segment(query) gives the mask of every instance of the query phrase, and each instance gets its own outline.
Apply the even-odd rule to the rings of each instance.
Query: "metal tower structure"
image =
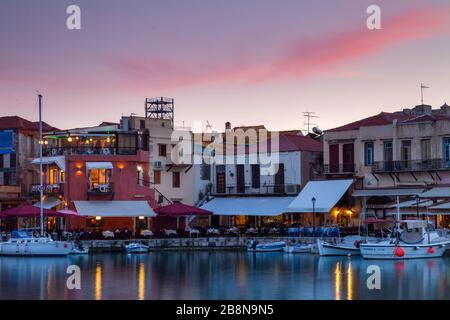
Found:
[[[305,111],[307,112],[303,112],[303,115],[306,120],[305,120],[304,124],[307,128],[306,133],[309,133],[311,127],[317,125],[317,124],[311,122],[311,119],[314,118],[319,118],[319,117],[315,115],[315,112]]]
[[[174,118],[174,98],[157,97],[159,98],[145,98],[145,117],[147,118],[165,120],[171,120],[173,126]]]

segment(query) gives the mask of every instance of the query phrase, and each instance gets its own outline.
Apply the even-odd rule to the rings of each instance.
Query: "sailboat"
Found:
[[[11,238],[7,241],[0,244],[0,255],[25,256],[67,256],[72,249],[72,243],[60,241],[55,241],[49,237],[44,237],[43,192],[43,167],[42,156],[43,152],[42,125],[42,95],[38,94],[39,106],[39,128],[40,170],[40,233],[39,237],[35,237],[26,230],[19,230],[12,232]]]

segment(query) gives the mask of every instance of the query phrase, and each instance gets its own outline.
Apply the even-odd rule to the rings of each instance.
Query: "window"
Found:
[[[424,160],[430,160],[431,158],[431,143],[430,139],[425,139],[421,140],[421,159]]]
[[[450,163],[450,138],[443,138],[443,155],[446,166]]]
[[[140,120],[140,129],[145,129],[145,120]]]
[[[411,140],[403,140],[401,143],[401,160],[406,162],[411,160]]]
[[[50,184],[54,184],[58,183],[58,170],[56,169],[51,169],[49,170],[48,183]]]
[[[167,146],[164,144],[158,144],[159,156],[161,156],[165,157],[167,154]]]
[[[161,183],[161,171],[158,170],[154,170],[153,173],[153,183],[157,185]]]
[[[366,142],[364,148],[364,158],[365,166],[372,166],[374,161],[374,143],[372,142]]]
[[[180,188],[180,172],[173,172],[172,175],[172,184],[173,188]]]
[[[253,164],[251,165],[252,179],[252,188],[260,188],[260,165],[258,164]]]
[[[64,183],[65,178],[65,174],[64,171],[60,171],[60,182],[63,183]]]
[[[201,180],[210,180],[211,176],[211,166],[209,164],[203,163],[202,162],[201,169],[201,173],[200,171],[201,176]]]
[[[99,188],[99,185],[105,185],[109,184],[111,173],[111,169],[93,169],[89,171],[89,182],[91,189],[95,189]]]
[[[392,141],[385,141],[383,145],[384,149],[384,160],[385,162],[389,162],[393,161],[393,145]]]

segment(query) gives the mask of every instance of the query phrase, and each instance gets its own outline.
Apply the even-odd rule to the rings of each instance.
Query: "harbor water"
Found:
[[[162,251],[141,255],[130,255],[118,253],[71,256],[64,258],[52,258],[0,257],[0,299],[153,299],[296,299],[330,299],[334,300],[385,299],[403,300],[410,299],[450,299],[450,258],[392,261],[363,260],[359,257],[319,257],[318,255],[273,253],[254,254],[237,251]],[[80,269],[81,289],[68,289],[67,284],[67,268],[72,265],[77,265]],[[369,289],[367,283],[369,266],[379,266],[380,274],[380,289]]]

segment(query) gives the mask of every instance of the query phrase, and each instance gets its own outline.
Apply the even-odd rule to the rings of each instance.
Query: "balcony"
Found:
[[[330,175],[336,174],[351,175],[356,173],[356,167],[354,163],[343,163],[339,164],[325,164],[324,167],[324,173]]]
[[[300,185],[294,184],[280,184],[262,185],[258,188],[254,188],[253,186],[249,185],[228,185],[224,187],[219,187],[214,183],[212,190],[213,195],[282,195],[286,194],[291,195],[297,195],[300,191]]]
[[[92,147],[86,146],[88,147],[44,147],[43,152],[43,156],[51,156],[74,155],[136,155],[139,148],[131,147],[117,147],[119,148],[113,147]]]
[[[43,193],[49,195],[53,194],[56,195],[62,194],[64,190],[64,183],[58,183],[54,184],[44,184],[43,187]],[[31,193],[34,194],[39,194],[40,190],[40,185],[38,184],[33,184],[31,187]]]
[[[88,195],[88,200],[90,196],[111,196],[111,198],[114,194],[113,188],[113,184],[111,183],[100,184],[94,183],[88,183],[88,189],[87,193]]]
[[[434,159],[432,160],[422,160],[400,161],[391,161],[375,162],[372,166],[372,172],[375,173],[406,172],[425,172],[443,170],[450,170],[450,161],[446,161],[442,159]]]

